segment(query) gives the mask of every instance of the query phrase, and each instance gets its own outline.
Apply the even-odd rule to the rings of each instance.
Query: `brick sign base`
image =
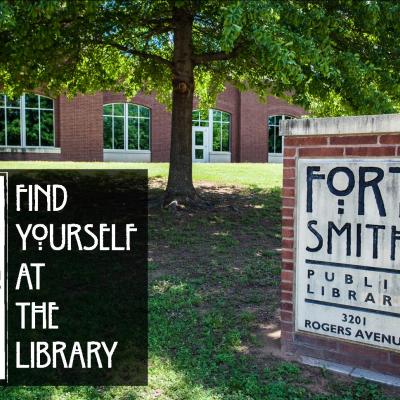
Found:
[[[384,323],[363,322],[363,318],[369,321],[388,321],[393,324],[400,308],[396,303],[400,301],[400,274],[397,274],[396,267],[400,270],[400,241],[396,244],[396,222],[400,226],[399,203],[389,205],[384,187],[380,187],[380,193],[373,186],[378,180],[380,166],[385,164],[390,180],[387,190],[393,201],[398,195],[400,200],[400,173],[398,179],[399,185],[395,181],[400,163],[400,115],[382,115],[374,116],[296,120],[283,121],[280,126],[284,136],[284,157],[282,223],[281,327],[282,331],[281,341],[283,353],[297,357],[304,356],[400,377],[400,347],[385,348],[381,343],[358,343],[345,336],[346,328],[352,330],[353,340],[357,329],[378,334]],[[311,283],[316,270],[307,265],[298,255],[304,253],[310,264],[317,263],[313,258],[318,257],[318,248],[322,241],[315,232],[321,224],[331,224],[337,231],[333,230],[333,249],[322,259],[323,267],[331,268],[318,273],[326,273],[327,279],[335,273],[348,280],[342,284],[350,294],[333,300],[331,294],[325,306],[316,309],[315,318],[323,321],[325,317],[323,310],[333,304],[341,315],[353,315],[358,324],[346,322],[333,322],[344,327],[341,332],[327,333],[306,332],[299,324],[300,316],[295,314],[304,308],[302,302],[326,303],[319,301],[316,286],[303,281],[308,277]],[[364,229],[364,219],[369,229],[365,235],[371,236],[371,244],[375,239],[387,238],[388,242],[379,245],[376,251],[383,252],[378,255],[373,253],[373,245],[365,245],[362,252],[354,249],[356,242],[361,246],[361,236],[356,238],[353,230],[346,249],[345,238],[347,232],[344,225],[347,217],[354,218],[354,230],[358,224]],[[364,279],[357,288],[372,287],[372,280],[376,280],[378,299],[363,298],[363,304],[359,302],[361,296],[351,293],[351,288],[356,284],[354,276]],[[329,221],[311,220],[298,227],[298,220],[305,221],[317,208],[323,206],[336,220]],[[298,183],[300,165],[311,165],[307,171],[310,184],[315,190],[313,200],[306,181]],[[312,165],[314,159],[320,162],[330,162],[336,169],[330,176]],[[328,183],[338,199],[329,193],[325,197],[315,198],[318,188]],[[307,248],[296,248],[300,242],[303,246],[304,239],[299,240],[298,234],[306,232],[311,236]],[[309,209],[298,208],[301,191]],[[355,174],[353,183],[351,169],[363,172],[362,179]],[[335,172],[342,175],[343,184],[333,177]],[[361,196],[366,205],[364,210],[357,199]],[[379,209],[380,195],[386,211]],[[390,258],[397,248],[399,252],[395,260]],[[296,285],[296,277],[303,276],[301,283]],[[349,204],[345,196],[355,196]],[[388,249],[390,237],[395,244]],[[368,218],[374,218],[374,224],[369,224]],[[399,312],[398,331],[400,336],[400,316]],[[383,236],[385,222],[388,232]],[[324,203],[332,201],[332,207]],[[305,275],[296,275],[302,270]],[[304,294],[295,292],[304,289]],[[299,213],[305,213],[301,220]],[[304,164],[299,160],[309,160]],[[339,211],[344,203],[344,211]],[[388,297],[382,300],[384,294]],[[371,228],[375,224],[378,228]]]

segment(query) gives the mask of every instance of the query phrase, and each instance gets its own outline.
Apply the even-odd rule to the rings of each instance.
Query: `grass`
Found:
[[[282,166],[278,164],[255,164],[248,163],[226,164],[194,164],[193,169],[193,178],[196,182],[207,181],[215,184],[234,185],[263,188],[281,186],[282,176]],[[102,169],[106,168],[115,169],[130,169],[141,168],[148,169],[149,177],[166,179],[168,173],[169,163],[108,163],[94,162],[90,163],[84,162],[80,163],[76,162],[46,162],[38,161],[36,162],[0,162],[0,167],[4,169],[48,169],[52,168],[73,169]]]
[[[362,381],[348,381],[324,371],[282,361],[265,351],[272,344],[265,332],[265,324],[280,329],[278,317],[280,272],[280,209],[281,165],[246,164],[194,165],[194,175],[201,194],[215,205],[212,209],[171,212],[160,209],[151,209],[149,217],[149,278],[150,283],[149,316],[149,385],[145,387],[65,387],[7,388],[0,391],[1,400],[148,400],[152,399],[171,400],[377,400],[389,399],[389,394],[376,385]],[[161,193],[165,185],[167,164],[0,163],[1,168],[104,168],[109,167],[120,168],[149,167],[152,197]]]

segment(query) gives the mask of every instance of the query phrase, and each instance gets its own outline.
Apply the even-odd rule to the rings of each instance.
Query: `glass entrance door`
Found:
[[[193,162],[209,162],[208,136],[208,127],[192,127],[192,158]]]

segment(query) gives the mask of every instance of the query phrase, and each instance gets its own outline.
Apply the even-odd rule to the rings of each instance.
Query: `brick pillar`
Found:
[[[352,368],[361,368],[371,372],[400,376],[400,358],[399,329],[390,329],[391,324],[400,326],[400,277],[399,273],[400,247],[398,243],[395,261],[390,258],[390,233],[393,225],[400,231],[399,203],[400,199],[400,136],[400,115],[382,115],[378,116],[292,120],[281,123],[281,129],[285,137],[283,184],[282,225],[281,323],[282,327],[281,348],[285,354],[297,357],[302,361],[305,357],[343,364]],[[369,182],[378,176],[378,172],[367,172],[363,178],[359,169],[368,167],[383,170],[379,188],[387,214],[382,216],[378,208],[379,196],[371,186],[360,190],[363,180]],[[352,237],[346,242],[345,236],[334,236],[333,249],[327,251],[327,234],[324,230],[329,221],[341,227],[349,221]],[[330,184],[341,188],[352,187],[350,177],[355,173],[354,188],[351,193],[336,197],[330,191],[327,183],[330,172],[332,176],[339,174]],[[374,258],[372,232],[365,227],[372,222],[386,228],[379,228],[378,245],[379,257]],[[325,271],[339,279],[346,273],[351,274],[354,284],[330,283],[322,278]],[[306,226],[311,219],[311,227],[317,227],[323,241],[322,249],[316,250],[319,240]],[[356,250],[357,222],[362,230],[360,256]],[[336,284],[345,297],[333,298],[330,291]],[[375,303],[364,301],[366,290],[374,294]],[[382,303],[382,294],[391,295],[392,305]],[[361,323],[350,322],[349,315],[360,316]],[[312,199],[312,212],[304,204],[304,199]],[[358,207],[361,201],[368,203],[363,214]],[[357,292],[357,302],[348,293],[348,289]],[[312,317],[304,317],[309,312],[307,307],[314,307]],[[384,289],[384,279],[389,281],[388,290]],[[350,243],[350,255],[347,254],[346,243]],[[316,281],[310,271],[320,275]],[[319,208],[326,211],[316,217]],[[309,196],[307,178],[311,179]],[[337,319],[330,318],[328,314],[338,315]],[[321,286],[326,287],[322,298]],[[304,235],[311,235],[308,243]],[[339,210],[342,204],[345,212]],[[361,330],[362,336],[355,336]],[[333,171],[338,166],[343,169]]]

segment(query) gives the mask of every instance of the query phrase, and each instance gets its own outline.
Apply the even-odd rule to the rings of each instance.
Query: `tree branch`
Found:
[[[164,27],[160,27],[149,30],[138,36],[144,37],[147,41],[148,40],[153,36],[158,35],[169,32],[173,30],[173,28],[169,26],[162,26]]]
[[[238,55],[240,50],[243,46],[243,44],[237,44],[229,53],[221,51],[219,52],[214,52],[195,55],[193,57],[193,61],[196,65],[205,64],[215,61],[224,61],[229,60],[234,58]]]
[[[158,62],[168,66],[168,67],[172,67],[172,62],[158,55],[151,53],[149,53],[135,49],[130,48],[126,46],[113,42],[103,42],[98,44],[103,44],[108,45],[128,54],[140,57],[146,59],[150,59]]]

